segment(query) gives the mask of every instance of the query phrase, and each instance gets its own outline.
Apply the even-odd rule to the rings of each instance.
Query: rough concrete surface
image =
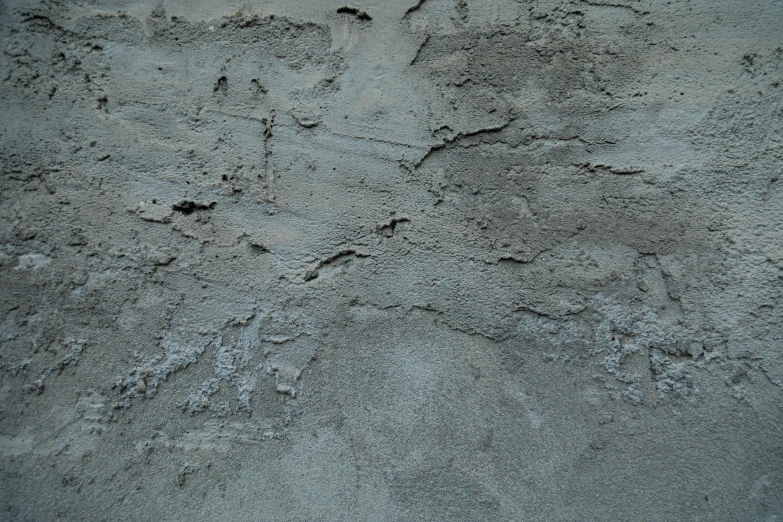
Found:
[[[236,520],[783,521],[783,1],[777,0],[152,0],[0,0],[0,520]]]

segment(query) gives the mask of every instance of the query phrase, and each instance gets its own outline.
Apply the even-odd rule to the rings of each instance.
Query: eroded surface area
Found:
[[[332,1],[5,1],[0,6],[0,518],[8,520],[783,520],[783,1],[685,0],[366,0],[349,4]]]

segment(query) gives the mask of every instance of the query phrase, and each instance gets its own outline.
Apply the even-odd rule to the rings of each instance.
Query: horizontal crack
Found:
[[[443,149],[464,139],[484,134],[490,134],[500,132],[511,124],[515,120],[512,118],[507,121],[494,127],[487,127],[464,133],[459,133],[452,137],[446,138],[444,142],[431,146],[427,152],[414,164],[414,168],[418,168],[430,155],[439,150]]]

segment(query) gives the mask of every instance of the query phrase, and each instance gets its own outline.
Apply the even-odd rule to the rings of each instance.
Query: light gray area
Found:
[[[783,521],[783,2],[776,0],[292,0],[72,0],[0,0],[0,520],[256,520]]]

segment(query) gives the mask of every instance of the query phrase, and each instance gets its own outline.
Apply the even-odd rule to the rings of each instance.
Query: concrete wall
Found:
[[[343,0],[136,0],[0,1],[0,518],[4,520],[501,520],[544,521],[783,520],[783,2],[776,0]]]

